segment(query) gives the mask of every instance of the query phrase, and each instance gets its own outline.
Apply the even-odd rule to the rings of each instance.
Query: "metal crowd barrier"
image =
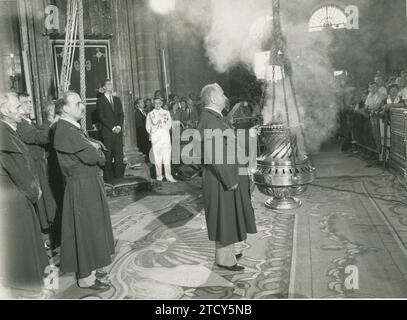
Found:
[[[405,178],[407,178],[407,108],[392,108],[390,111],[390,115],[391,127],[390,134],[391,144],[389,164],[391,169],[395,171],[399,174]]]
[[[353,139],[356,145],[361,148],[371,152],[378,155],[382,153],[383,148],[381,140],[381,129],[380,122],[382,121],[378,114],[370,114],[364,113],[354,112],[352,122],[352,129]]]

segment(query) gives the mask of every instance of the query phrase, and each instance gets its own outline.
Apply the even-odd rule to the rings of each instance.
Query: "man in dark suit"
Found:
[[[101,126],[101,137],[104,144],[109,151],[106,156],[106,163],[104,169],[104,180],[109,181],[115,178],[121,178],[124,176],[123,151],[123,123],[124,117],[122,104],[120,99],[113,95],[113,84],[110,79],[106,79],[101,84],[105,92],[105,93],[98,98],[96,107],[97,113]]]
[[[146,129],[146,114],[143,99],[137,99],[135,109],[135,119],[136,131],[137,145],[139,149],[142,153],[146,155],[146,160],[149,161],[149,153],[151,148],[151,144],[149,140],[149,135]]]

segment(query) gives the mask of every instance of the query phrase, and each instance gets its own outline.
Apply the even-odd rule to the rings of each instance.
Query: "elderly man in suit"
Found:
[[[11,92],[0,96],[0,278],[5,286],[19,289],[32,290],[40,290],[43,284],[44,271],[48,261],[42,238],[39,220],[35,212],[34,205],[39,201],[42,193],[32,158],[26,145],[21,141],[17,132],[17,124],[22,121],[20,112],[21,104],[17,96]]]
[[[26,145],[34,161],[36,173],[39,179],[42,192],[42,196],[36,205],[37,212],[39,216],[41,227],[44,233],[50,231],[57,213],[57,206],[55,198],[50,186],[47,164],[46,153],[46,149],[49,144],[49,125],[40,126],[36,125],[31,121],[30,117],[32,110],[32,105],[30,96],[25,93],[18,94],[21,105],[20,109],[22,120],[17,126],[17,131],[21,139]],[[56,243],[51,244],[58,246],[57,240]],[[54,238],[50,240],[54,243]]]
[[[242,255],[234,252],[234,244],[246,239],[248,233],[257,233],[251,199],[248,175],[240,175],[240,168],[247,164],[239,164],[235,161],[229,161],[237,149],[236,138],[229,122],[222,116],[222,111],[225,107],[227,99],[221,87],[217,84],[209,84],[202,89],[201,98],[204,106],[198,127],[203,144],[204,168],[203,172],[204,206],[209,240],[215,241],[216,248],[215,259],[218,267],[233,271],[241,271],[245,268],[237,263],[237,259]],[[217,139],[221,138],[222,150],[219,149]],[[215,132],[222,133],[220,137]]]
[[[101,126],[101,137],[104,144],[109,151],[106,156],[106,162],[104,170],[104,180],[109,181],[115,178],[121,178],[124,176],[123,151],[123,126],[124,116],[122,104],[120,98],[113,96],[113,84],[110,79],[106,79],[101,84],[105,93],[100,95],[97,101],[96,108],[97,113]]]

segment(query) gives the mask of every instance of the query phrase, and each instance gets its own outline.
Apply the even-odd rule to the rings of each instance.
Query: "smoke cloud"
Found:
[[[223,0],[221,1],[213,1],[211,9],[211,25],[208,33],[205,37],[206,52],[211,62],[217,71],[221,73],[227,71],[230,67],[241,61],[251,67],[256,48],[250,47],[250,27],[254,19],[256,10],[253,4],[257,1],[237,0]]]
[[[329,49],[332,44],[332,38],[329,32],[308,33],[307,19],[299,19],[299,8],[303,7],[303,1],[296,0],[289,3],[281,2],[281,23],[284,34],[287,40],[287,52],[282,53],[289,56],[293,67],[293,78],[302,124],[305,130],[307,140],[308,152],[314,152],[318,151],[322,143],[334,133],[337,128],[337,116],[339,109],[335,101],[335,88],[333,76],[333,68],[330,63],[328,56]],[[206,53],[215,70],[222,74],[238,63],[246,65],[247,69],[254,71],[254,57],[257,52],[268,50],[262,42],[252,36],[255,23],[259,19],[272,15],[271,0],[215,0],[213,1],[188,1],[188,9],[182,17],[203,34]],[[289,121],[294,131],[299,129],[299,120],[295,107],[293,92],[287,78],[286,85],[286,95]],[[281,81],[276,84],[275,107],[276,113],[282,120],[286,120],[286,109]],[[265,96],[265,102],[263,113],[265,123],[275,120],[272,113],[272,85],[268,84]],[[272,25],[265,25],[266,30],[256,30],[265,32],[265,38]],[[299,138],[299,146],[304,145]]]

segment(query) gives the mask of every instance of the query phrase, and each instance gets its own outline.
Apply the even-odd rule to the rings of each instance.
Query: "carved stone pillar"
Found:
[[[155,90],[161,89],[162,85],[161,80],[161,67],[159,53],[159,40],[157,34],[157,27],[155,17],[148,5],[147,1],[133,1],[133,7],[131,14],[133,18],[134,32],[133,39],[135,42],[135,53],[133,57],[134,64],[137,68],[137,77],[138,81],[139,97],[143,98],[152,97]]]
[[[115,90],[122,101],[124,114],[124,126],[123,130],[124,136],[124,154],[130,166],[140,161],[140,154],[137,149],[135,121],[133,108],[134,102],[133,91],[134,93],[133,72],[137,72],[137,66],[133,66],[132,62],[130,46],[129,21],[130,13],[128,12],[129,0],[111,0],[111,7],[113,26],[113,34],[111,50],[112,50],[112,59],[113,81]]]

